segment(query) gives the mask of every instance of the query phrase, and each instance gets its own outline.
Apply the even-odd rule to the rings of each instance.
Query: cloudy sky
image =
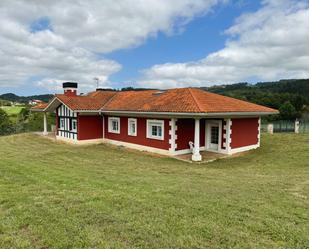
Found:
[[[101,87],[109,87],[118,88],[128,86],[165,88],[191,86],[209,86],[215,84],[245,81],[253,82],[289,78],[309,78],[309,0],[264,0],[260,1],[244,0],[123,0],[116,1],[101,0],[0,0],[0,93],[11,92],[26,95],[61,91],[61,81],[76,81],[80,83],[81,91],[87,91],[95,88],[94,77],[99,77]]]

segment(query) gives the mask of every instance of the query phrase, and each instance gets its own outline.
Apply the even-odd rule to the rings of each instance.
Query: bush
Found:
[[[10,134],[14,132],[14,128],[12,122],[10,120],[8,115],[4,110],[0,109],[0,135],[5,135]]]

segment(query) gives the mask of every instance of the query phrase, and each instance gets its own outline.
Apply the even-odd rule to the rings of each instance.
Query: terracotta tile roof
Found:
[[[194,88],[180,88],[176,89],[171,89],[163,91],[157,90],[129,91],[118,92],[112,91],[96,91],[83,96],[67,96],[63,94],[58,94],[54,96],[67,105],[71,110],[86,110],[119,111],[146,112],[164,112],[187,113],[205,113],[238,112],[258,112],[277,113],[277,110],[259,105],[236,99],[208,92]]]
[[[214,112],[273,112],[277,113],[277,110],[263,106],[259,105],[233,98],[224,96],[217,94],[201,90],[192,88],[190,90],[196,101],[199,107],[200,111],[205,112],[213,113]]]
[[[140,91],[134,91],[118,92],[113,98],[113,99],[102,108],[103,110],[112,111],[116,110],[121,111],[136,111],[159,112],[198,112],[198,108],[195,102],[188,89],[173,89],[165,91],[152,90]]]
[[[108,111],[131,111],[160,112],[197,113],[238,112],[278,112],[275,110],[270,108],[240,100],[216,94],[193,88],[180,88],[178,89],[172,89],[161,92],[157,90],[141,91],[142,92],[136,91],[120,92],[113,97],[112,101],[108,102],[102,109]]]
[[[67,96],[63,94],[56,94],[55,97],[56,97],[62,102],[66,104],[70,109],[75,110],[99,110],[117,93],[114,91],[100,91],[96,92],[92,92],[87,95],[81,96]]]

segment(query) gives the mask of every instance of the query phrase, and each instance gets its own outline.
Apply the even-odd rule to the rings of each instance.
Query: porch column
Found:
[[[44,128],[43,135],[47,135],[48,134],[47,129],[47,116],[45,111],[44,113]]]
[[[195,121],[194,139],[194,147],[192,157],[192,161],[201,161],[202,158],[200,154],[200,119],[198,118],[196,118]]]

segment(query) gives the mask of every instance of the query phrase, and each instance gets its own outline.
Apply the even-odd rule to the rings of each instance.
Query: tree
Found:
[[[291,120],[296,118],[297,116],[297,112],[294,106],[292,105],[290,101],[286,101],[279,109],[281,118],[284,119]]]
[[[8,115],[7,114],[4,110],[0,109],[0,135],[5,135],[9,134],[13,132],[14,128],[10,120]]]

